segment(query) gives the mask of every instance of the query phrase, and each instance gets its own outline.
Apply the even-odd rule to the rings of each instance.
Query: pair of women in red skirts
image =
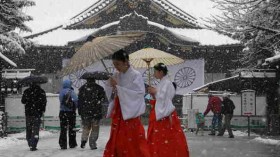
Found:
[[[152,87],[148,87],[148,92],[152,95],[154,99],[150,101],[152,108],[150,112],[149,123],[146,139],[144,128],[139,117],[145,112],[145,107],[146,105],[144,100],[145,90],[144,82],[140,73],[132,68],[129,64],[129,59],[128,55],[125,51],[121,50],[114,53],[112,57],[113,63],[118,72],[113,75],[113,77],[108,80],[105,90],[108,98],[112,98],[108,108],[107,117],[112,118],[111,131],[109,140],[106,145],[103,156],[106,157],[189,157],[189,151],[185,135],[181,128],[180,122],[177,116],[172,100],[175,94],[175,87],[171,81],[167,77],[167,68],[163,63],[159,63],[154,66],[154,74],[160,81],[156,88]]]

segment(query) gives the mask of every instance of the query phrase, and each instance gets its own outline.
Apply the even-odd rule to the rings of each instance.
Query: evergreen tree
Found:
[[[25,49],[31,46],[32,44],[31,42],[21,37],[16,33],[14,31],[17,29],[24,31],[32,31],[23,23],[26,21],[32,20],[32,18],[24,13],[22,11],[23,7],[27,7],[31,6],[35,4],[33,1],[25,0],[0,0],[0,52],[3,53],[11,52],[12,53],[17,53],[21,54],[25,53]]]
[[[245,47],[243,51],[242,62],[244,65],[244,67],[257,67],[257,60],[263,60],[268,57],[270,57],[280,52],[280,0],[211,0],[216,3],[218,8],[222,11],[222,15],[214,17],[207,19],[207,22],[211,22],[209,28],[213,29],[219,32],[230,36],[236,39],[240,40]]]

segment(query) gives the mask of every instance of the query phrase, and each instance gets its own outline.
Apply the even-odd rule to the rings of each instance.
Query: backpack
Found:
[[[69,90],[63,97],[62,101],[62,105],[63,105],[69,109],[71,110],[75,110],[75,104],[72,99],[71,94],[71,90]]]

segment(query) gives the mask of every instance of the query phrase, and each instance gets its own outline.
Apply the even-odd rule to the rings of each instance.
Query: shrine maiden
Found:
[[[113,54],[112,58],[114,66],[118,72],[115,73],[112,78],[108,79],[107,85],[105,89],[107,96],[111,101],[108,108],[107,117],[112,118],[111,131],[109,140],[106,145],[104,153],[104,157],[150,157],[147,142],[145,137],[145,133],[144,128],[140,120],[140,116],[145,112],[145,104],[144,100],[145,90],[144,82],[140,73],[132,68],[129,63],[129,57],[127,53],[123,50],[119,50]]]
[[[154,99],[150,101],[152,108],[150,114],[148,132],[148,143],[151,157],[189,157],[189,153],[186,138],[183,131],[174,106],[172,102],[175,92],[176,85],[171,82],[168,77],[167,74],[168,71],[166,65],[159,63],[154,66],[154,74],[155,78],[160,79],[160,81],[156,88],[152,87],[148,87],[148,91]]]

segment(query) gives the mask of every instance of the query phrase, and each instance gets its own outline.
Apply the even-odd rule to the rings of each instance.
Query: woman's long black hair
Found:
[[[154,69],[159,71],[163,71],[165,77],[167,75],[168,71],[167,66],[163,63],[157,63],[154,67]],[[176,91],[177,87],[177,86],[175,82],[172,82],[173,85]]]
[[[163,63],[156,63],[158,64],[154,65],[154,69],[159,71],[163,71],[165,77],[166,74],[167,76],[168,71],[167,66]]]
[[[116,60],[123,61],[124,62],[129,61],[129,56],[127,52],[122,49],[116,52],[112,55],[112,60]]]

